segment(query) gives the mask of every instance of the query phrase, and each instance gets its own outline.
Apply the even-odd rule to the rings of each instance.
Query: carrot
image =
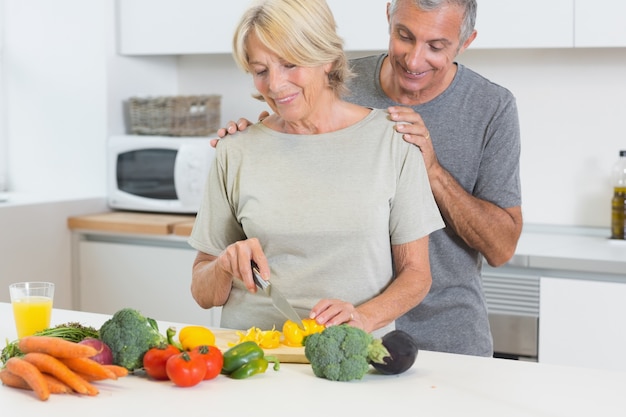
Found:
[[[24,360],[36,366],[41,371],[52,375],[72,388],[76,392],[80,394],[93,395],[99,394],[97,388],[79,376],[58,359],[46,353],[30,352],[23,356]]]
[[[67,394],[73,392],[72,388],[52,375],[46,373],[42,373],[47,382],[51,393],[56,394]]]
[[[120,377],[126,377],[129,373],[128,369],[121,366],[115,365],[101,365],[107,369],[115,375],[116,379]],[[106,379],[112,379],[102,375],[97,375],[93,373],[89,374],[85,374],[77,370],[73,371],[84,379],[89,382],[98,381]]]
[[[95,356],[98,352],[94,347],[69,341],[58,337],[50,336],[28,336],[21,338],[18,342],[18,348],[24,353],[38,352],[39,353],[46,353],[57,358],[65,358],[88,357]]]
[[[117,375],[112,370],[108,369],[94,360],[87,358],[62,358],[61,361],[73,371],[82,375],[83,376],[92,376],[96,379],[87,378],[87,380],[116,379],[117,379]]]
[[[21,389],[32,390],[29,384],[21,377],[10,372],[6,369],[2,369],[0,372],[0,379],[5,385]],[[49,390],[51,394],[64,394],[73,392],[71,388],[51,375],[43,373],[42,374],[48,385]]]
[[[29,384],[21,377],[8,371],[7,369],[2,369],[0,372],[0,381],[5,385],[15,388],[23,389],[28,390],[32,390]]]
[[[84,374],[80,372],[74,371],[76,374],[78,376],[86,381],[90,383],[95,381],[99,381],[103,380],[108,379],[103,377],[92,374]]]
[[[17,357],[13,357],[6,361],[5,365],[7,371],[24,379],[40,400],[44,401],[49,398],[50,392],[47,382],[38,368],[24,359]]]
[[[112,364],[110,365],[102,365],[106,368],[112,371],[118,378],[128,376],[129,372],[128,369],[122,366]]]

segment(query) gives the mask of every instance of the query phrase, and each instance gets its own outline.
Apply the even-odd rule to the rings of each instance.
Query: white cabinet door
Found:
[[[573,48],[574,22],[574,0],[527,0],[523,1],[515,0],[479,0],[476,27],[478,36],[470,48]]]
[[[539,362],[546,363],[618,370],[626,370],[626,284],[622,283],[591,281],[548,277],[541,277],[540,282]]]
[[[192,297],[190,289],[192,264],[196,254],[196,250],[121,243],[90,241],[79,241],[78,246],[79,278],[78,276],[79,309],[84,311],[111,314],[122,308],[128,307],[137,309],[146,316],[159,320],[197,324],[219,328],[220,308],[207,310],[200,308]]]
[[[118,7],[119,53],[123,55],[175,55],[209,53],[231,53],[234,28],[243,12],[250,5],[250,0],[230,0],[226,2],[219,2],[203,0],[119,0]]]
[[[118,12],[119,24],[119,53],[123,55],[175,55],[221,53],[231,53],[234,30],[239,18],[250,4],[250,0],[230,0],[219,5],[212,1],[200,0],[119,0]],[[339,33],[344,39],[346,50],[387,50],[388,36],[386,13],[386,0],[328,0],[336,19]]]
[[[344,40],[344,49],[347,51],[382,51],[388,49],[389,34],[386,13],[386,7],[388,0],[326,0],[333,13],[337,24],[337,32]]]
[[[622,0],[575,0],[575,47],[626,47],[626,1]]]

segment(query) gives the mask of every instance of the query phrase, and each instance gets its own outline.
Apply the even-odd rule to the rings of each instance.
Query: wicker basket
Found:
[[[188,136],[206,136],[217,131],[220,123],[220,111],[221,95],[202,95],[200,96],[168,96],[149,98],[143,98],[133,97],[129,99],[130,125],[130,133],[141,135]]]

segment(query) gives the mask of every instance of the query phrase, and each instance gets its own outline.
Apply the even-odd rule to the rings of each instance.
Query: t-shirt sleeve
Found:
[[[201,205],[199,210],[188,243],[195,249],[216,256],[224,250],[230,243],[247,238],[237,218],[230,201],[237,196],[237,182],[228,177],[225,150],[218,145],[215,160],[211,168],[206,182]]]
[[[399,148],[403,151],[403,157],[399,158],[397,167],[398,171],[397,189],[393,201],[391,202],[390,227],[391,243],[394,245],[407,243],[423,237],[445,226],[442,218],[433,196],[421,151],[413,145],[407,144],[400,138]]]

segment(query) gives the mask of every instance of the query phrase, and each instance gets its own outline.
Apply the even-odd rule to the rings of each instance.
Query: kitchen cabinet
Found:
[[[74,308],[97,313],[112,314],[124,307],[135,308],[147,316],[157,319],[169,318],[178,321],[219,327],[221,308],[205,310],[199,307],[190,294],[191,270],[197,252],[186,243],[194,222],[194,216],[118,211],[102,213],[68,218],[68,226],[72,231],[72,264],[73,302]]]
[[[506,264],[497,268],[484,265],[483,270],[483,286],[489,311],[496,352],[528,354],[530,348],[535,347],[538,362],[554,364],[626,370],[626,357],[622,356],[626,348],[626,334],[621,329],[626,328],[626,242],[609,240],[609,229],[555,227],[526,224],[517,246],[515,256]],[[509,327],[509,333],[501,325],[505,320]],[[509,343],[513,345],[519,352],[512,351]]]
[[[575,0],[575,43],[576,47],[626,47],[626,2],[622,0]]]
[[[133,307],[149,317],[160,320],[167,318],[178,321],[215,327],[219,327],[220,308],[206,310],[199,307],[192,297],[190,289],[192,265],[197,251],[183,245],[162,244],[157,245],[149,241],[135,241],[131,239],[118,239],[111,241],[100,241],[92,236],[89,240],[82,240],[77,243],[78,275],[76,282],[78,286],[78,308],[85,311],[110,314],[124,307]]]
[[[547,276],[540,278],[540,299],[541,318],[539,344],[539,361],[543,363],[621,370],[626,370],[626,303],[626,282],[607,282],[588,280],[579,280]]]
[[[119,53],[123,55],[183,55],[187,54],[232,53],[232,37],[239,18],[250,4],[250,0],[231,0],[221,4],[217,8],[216,3],[202,0],[120,0],[118,4],[119,28]],[[336,19],[339,33],[344,39],[347,50],[386,50],[388,36],[386,16],[386,0],[328,0]],[[358,11],[358,25],[355,25],[355,11]]]
[[[475,27],[478,33],[476,40],[471,45],[471,49],[514,48],[570,48],[574,46],[574,7],[573,0],[527,0],[522,2],[515,0],[479,0],[478,5],[477,19]]]
[[[388,22],[386,16],[386,6],[389,0],[326,0],[333,13],[337,24],[337,32],[344,40],[344,47],[346,51],[387,51],[389,43],[389,37]]]
[[[522,2],[515,0],[480,0],[478,9],[476,27],[478,35],[471,49],[607,47],[626,47],[626,2],[618,0],[529,0]],[[232,0],[216,8],[214,3],[200,0],[118,0],[119,53],[123,55],[170,55],[232,53],[231,41],[236,23],[249,4],[249,0]],[[338,33],[344,38],[346,51],[382,51],[388,48],[388,25],[386,17],[386,0],[327,0],[337,21]]]
[[[213,1],[197,0],[119,0],[118,7],[119,53],[123,55],[177,55],[207,53],[230,53],[232,49],[231,44],[235,26],[243,12],[250,5],[250,0],[232,0],[219,4]]]

